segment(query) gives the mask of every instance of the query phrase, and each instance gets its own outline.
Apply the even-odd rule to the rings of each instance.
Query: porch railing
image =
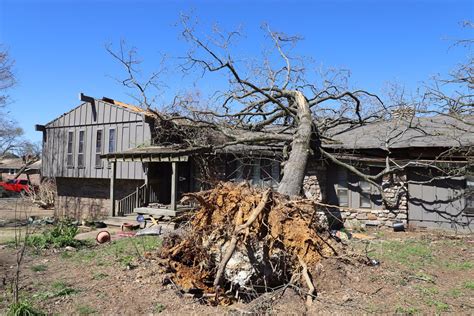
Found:
[[[117,212],[119,216],[124,216],[133,213],[135,208],[145,206],[147,203],[147,187],[145,183],[141,186],[136,188],[136,190],[122,199],[118,201],[118,205],[117,206],[118,212]]]
[[[147,186],[145,183],[141,186],[137,187],[135,191],[126,196],[117,202],[117,207],[118,213],[117,211],[118,216],[124,216],[133,213],[135,208],[146,206],[150,203],[154,203],[158,202],[158,193],[154,190],[152,186]]]

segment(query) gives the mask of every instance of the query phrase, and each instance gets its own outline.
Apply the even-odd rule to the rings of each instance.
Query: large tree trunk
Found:
[[[301,194],[306,168],[307,162],[310,152],[310,144],[312,128],[312,117],[308,102],[302,93],[298,91],[294,91],[292,94],[297,107],[297,118],[298,122],[297,129],[292,142],[292,147],[288,159],[285,163],[283,171],[283,177],[278,188],[278,192],[290,196],[295,196]]]

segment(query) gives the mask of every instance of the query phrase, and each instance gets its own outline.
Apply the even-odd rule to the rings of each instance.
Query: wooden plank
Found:
[[[171,209],[175,211],[176,211],[177,189],[178,177],[178,175],[177,163],[172,161],[171,189]]]
[[[111,169],[110,188],[110,200],[111,206],[110,204],[111,211],[110,209],[111,216],[115,216],[115,190],[116,170],[116,162],[111,162]]]

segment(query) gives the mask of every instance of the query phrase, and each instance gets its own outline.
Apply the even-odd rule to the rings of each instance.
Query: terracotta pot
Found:
[[[138,229],[141,226],[134,224],[129,223],[125,223],[121,225],[121,230],[124,231],[130,231]]]
[[[109,242],[111,240],[111,236],[109,232],[107,231],[102,231],[98,233],[96,237],[96,241],[100,244],[107,242]]]

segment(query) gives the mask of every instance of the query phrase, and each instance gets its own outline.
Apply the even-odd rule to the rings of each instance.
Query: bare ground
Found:
[[[443,313],[470,314],[474,313],[474,236],[458,237],[440,233],[420,232],[395,233],[391,232],[372,232],[365,235],[373,240],[352,238],[348,243],[349,249],[365,253],[366,243],[369,257],[380,260],[380,266],[371,267],[332,258],[324,259],[318,267],[319,274],[313,276],[319,292],[311,308],[306,308],[303,300],[298,294],[298,289],[281,289],[273,294],[267,294],[250,303],[239,303],[228,306],[210,306],[196,299],[181,296],[173,284],[162,285],[163,277],[154,258],[161,241],[156,237],[119,239],[112,243],[69,252],[44,251],[38,254],[30,250],[24,264],[22,282],[24,289],[21,295],[38,308],[50,314],[109,314],[137,315],[142,314],[219,314],[252,311],[258,313],[293,314],[372,314],[426,314]],[[8,286],[13,271],[15,250],[4,246],[0,251],[0,277],[4,278],[0,308],[0,315],[7,310]]]
[[[50,209],[47,210],[40,208],[29,201],[21,198],[0,198],[0,244],[8,242],[14,239],[15,237],[16,226],[26,222],[29,217],[33,216],[38,218],[51,217],[54,215],[54,210]],[[39,230],[40,230],[40,227],[35,227]]]

